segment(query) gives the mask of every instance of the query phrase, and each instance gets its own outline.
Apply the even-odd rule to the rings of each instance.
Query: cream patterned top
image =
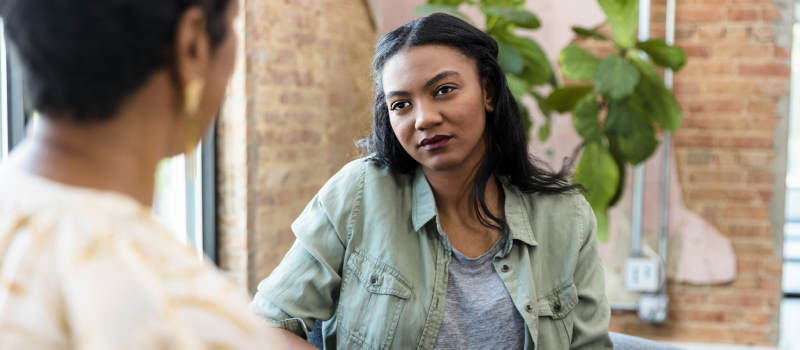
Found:
[[[40,177],[6,169],[0,171],[0,349],[14,350],[57,349],[270,349],[279,346],[269,332],[247,309],[247,296],[209,263],[201,264],[195,254],[156,221],[150,209],[123,195],[67,186]]]

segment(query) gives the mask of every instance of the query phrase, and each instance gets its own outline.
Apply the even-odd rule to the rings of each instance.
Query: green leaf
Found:
[[[549,120],[548,122],[541,126],[540,127],[538,133],[539,141],[541,142],[545,142],[549,139],[551,132],[551,126]]]
[[[627,161],[619,149],[618,140],[618,136],[614,135],[607,135],[609,143],[609,149],[617,165],[619,174],[619,178],[616,191],[609,203],[609,207],[612,207],[617,204],[624,194],[624,189],[626,185],[627,169]]]
[[[599,108],[593,94],[588,94],[579,101],[575,106],[573,114],[574,114],[574,126],[579,135],[581,135],[586,142],[596,141],[600,141],[602,134],[599,127],[598,115],[599,113]]]
[[[600,64],[600,59],[587,51],[575,45],[570,45],[561,52],[558,59],[561,69],[561,70],[565,77],[575,80],[593,80]]]
[[[640,78],[640,72],[630,62],[616,54],[608,57],[601,62],[597,70],[595,81],[595,89],[604,96],[613,100],[617,100],[622,99],[631,95],[639,82]]]
[[[621,153],[631,164],[636,165],[648,159],[656,150],[659,144],[655,136],[655,132],[651,124],[636,114],[637,120],[634,126],[635,131],[629,136],[621,136],[619,140],[619,146]]]
[[[631,62],[640,72],[642,76],[630,100],[630,106],[638,115],[654,120],[662,127],[673,132],[677,131],[681,124],[682,120],[682,112],[672,92],[666,88],[661,78],[655,71],[650,64],[635,55],[629,55]]]
[[[585,146],[572,182],[580,184],[585,188],[584,195],[586,199],[595,211],[603,211],[607,208],[610,201],[616,191],[619,177],[619,171],[616,163],[610,152],[603,146],[601,142],[587,142]]]
[[[655,130],[650,120],[638,114],[630,105],[628,100],[621,101],[612,101],[609,105],[608,115],[604,126],[607,133],[617,135],[616,141],[614,147],[611,147],[612,153],[616,152],[628,162],[635,165],[644,161],[650,157],[655,151],[659,143],[656,137]]]
[[[415,10],[415,16],[418,17],[428,16],[437,13],[445,13],[453,15],[462,19],[472,24],[473,23],[469,17],[459,11],[456,6],[444,4],[427,4],[417,7]]]
[[[635,111],[630,107],[629,100],[625,99],[626,100],[614,101],[610,101],[608,105],[608,113],[604,125],[604,130],[608,133],[623,136],[630,136],[633,131],[631,120],[637,117]]]
[[[549,119],[553,111],[549,108],[547,106],[546,100],[542,95],[535,91],[529,91],[529,92],[534,98],[535,99],[540,110],[545,117]]]
[[[608,214],[606,209],[597,210],[593,210],[596,218],[597,226],[597,238],[599,243],[605,243],[609,241],[610,237]]]
[[[623,48],[629,48],[634,46],[638,21],[638,0],[597,0],[607,17],[610,25],[614,33],[615,38],[619,46]]]
[[[530,117],[529,112],[523,104],[519,103],[518,104],[523,122],[525,133],[526,139],[528,139],[530,134],[530,129],[532,128],[533,124],[533,123]]]
[[[545,84],[554,76],[552,68],[546,55],[539,45],[531,39],[519,37],[511,33],[505,32],[498,32],[494,34],[498,42],[502,41],[512,46],[524,59],[524,68],[520,76],[533,86]]]
[[[662,67],[669,68],[674,71],[678,71],[685,65],[687,58],[685,51],[680,47],[668,45],[663,39],[655,39],[643,42],[637,42],[636,47],[645,52],[652,60],[656,64]]]
[[[429,0],[427,4],[440,4],[452,6],[457,6],[466,1],[467,0]]]
[[[516,75],[523,73],[525,63],[523,57],[513,46],[496,36],[493,36],[497,42],[499,51],[498,54],[498,60],[500,65],[504,72]]]
[[[518,77],[511,74],[505,74],[508,86],[512,94],[516,100],[519,100],[522,96],[526,94],[530,88],[530,85],[525,81]]]
[[[522,9],[508,7],[494,6],[485,7],[484,13],[490,16],[497,16],[519,27],[531,29],[535,29],[540,27],[540,22],[537,16],[530,12]]]
[[[611,41],[609,38],[595,30],[588,29],[579,27],[572,27],[573,32],[577,35],[584,38],[593,38],[598,39],[604,41]]]
[[[563,113],[572,110],[575,106],[577,102],[585,96],[593,91],[594,87],[590,85],[574,85],[572,86],[567,86],[559,88],[552,92],[546,101],[546,106],[550,109]]]

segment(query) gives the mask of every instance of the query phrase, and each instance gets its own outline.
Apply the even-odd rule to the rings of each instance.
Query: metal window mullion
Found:
[[[202,193],[202,240],[203,250],[207,257],[216,264],[219,264],[217,253],[217,211],[216,188],[217,179],[216,176],[216,127],[214,124],[210,129],[202,145],[202,153],[200,171],[202,175],[201,191]]]

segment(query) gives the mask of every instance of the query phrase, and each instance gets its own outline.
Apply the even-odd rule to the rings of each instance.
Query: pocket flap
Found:
[[[347,264],[367,290],[372,293],[393,295],[405,299],[409,298],[411,294],[411,284],[393,268],[379,261],[368,254],[357,248],[350,257]]]
[[[578,301],[577,289],[572,280],[571,279],[557,288],[538,297],[537,302],[539,316],[549,316],[555,319],[562,318],[568,314],[577,303]]]

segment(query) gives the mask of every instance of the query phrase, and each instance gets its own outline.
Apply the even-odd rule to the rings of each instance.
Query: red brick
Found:
[[[722,26],[716,26],[710,25],[708,26],[703,26],[699,28],[698,32],[701,39],[715,40],[724,38],[726,35],[726,28]]]
[[[747,148],[772,148],[774,140],[772,136],[724,136],[719,138],[719,145],[722,147]]]
[[[729,27],[726,31],[725,39],[729,41],[740,43],[743,42],[748,41],[751,35],[751,27]]]
[[[767,209],[763,207],[752,207],[732,206],[728,206],[723,209],[721,213],[723,218],[732,219],[746,219],[765,220],[769,220],[769,213]]]
[[[739,273],[748,272],[758,272],[762,269],[762,264],[763,259],[757,258],[739,257],[737,263],[737,268]],[[753,231],[757,231],[760,230],[756,227],[753,227]]]
[[[689,111],[694,112],[731,112],[744,110],[744,100],[739,98],[735,99],[707,99],[696,101],[690,104]]]
[[[683,133],[677,133],[673,138],[674,144],[679,147],[712,147],[715,142],[714,137],[698,137],[695,135],[687,135]]]
[[[787,59],[791,56],[790,52],[787,48],[781,47],[777,46],[779,47],[775,47],[774,52],[774,56],[777,58]]]
[[[747,112],[764,112],[773,113],[777,111],[778,103],[774,98],[762,98],[751,98],[748,104]]]
[[[734,8],[729,10],[728,11],[728,20],[733,21],[753,21],[758,20],[759,16],[759,11],[755,8]]]
[[[775,39],[775,34],[774,30],[772,26],[758,26],[754,27],[752,31],[753,35],[758,42],[773,42]]]
[[[732,338],[732,331],[723,327],[722,328],[714,327],[706,327],[694,325],[678,325],[676,335],[679,339],[683,339],[688,341],[717,342],[728,343]]]
[[[724,44],[718,44],[714,46],[714,55],[718,57],[727,58],[735,58],[739,59],[744,58],[762,58],[770,54],[774,50],[774,46],[771,44],[758,43],[760,44],[736,44],[726,43]]]
[[[764,264],[764,272],[769,275],[775,276],[779,276],[782,274],[783,268],[783,264],[781,261],[773,260],[769,260],[771,261],[766,261]]]
[[[742,177],[739,172],[731,171],[698,170],[690,171],[690,181],[697,183],[697,182],[720,183],[737,183],[741,181]]]
[[[744,318],[747,323],[751,325],[769,325],[771,322],[773,317],[770,313],[760,312],[744,312]]]
[[[762,15],[764,21],[773,21],[779,18],[781,14],[781,10],[779,8],[773,7],[769,7],[771,8],[764,9]]]
[[[767,336],[767,331],[758,331],[742,330],[738,330],[733,332],[734,340],[737,344],[752,345],[759,345],[770,344],[771,342],[768,335]]]
[[[782,285],[780,277],[765,277],[760,278],[759,285],[759,289],[763,290],[776,291],[781,291]]]
[[[736,279],[733,283],[733,287],[739,289],[755,289],[759,287],[760,279],[758,275],[754,274],[739,274]]]
[[[701,44],[682,44],[681,47],[685,50],[687,57],[692,58],[707,58],[711,56],[712,49],[709,45]]]
[[[758,92],[766,96],[781,96],[789,94],[790,85],[788,80],[782,80],[780,81],[770,81],[760,82],[757,84]]]
[[[788,65],[780,63],[743,63],[739,65],[739,74],[745,76],[775,76],[789,78],[791,75],[791,69]]]
[[[716,295],[713,298],[714,303],[720,305],[736,307],[756,307],[763,306],[766,302],[765,297],[757,294],[752,294],[739,293],[735,294]]]
[[[720,21],[724,17],[724,13],[719,6],[704,6],[700,7],[696,6],[682,6],[676,8],[676,21],[680,23],[707,23]]]
[[[703,62],[698,60],[689,60],[687,63],[679,73],[679,77],[690,76],[719,76],[732,75],[736,72],[737,68],[736,64],[726,63]]]
[[[737,257],[752,256],[759,256],[763,259],[770,259],[773,257],[775,248],[773,242],[761,239],[757,240],[738,240],[733,242],[734,251]]]
[[[750,171],[747,175],[747,183],[752,184],[774,184],[775,180],[774,175],[770,172],[758,170]]]

